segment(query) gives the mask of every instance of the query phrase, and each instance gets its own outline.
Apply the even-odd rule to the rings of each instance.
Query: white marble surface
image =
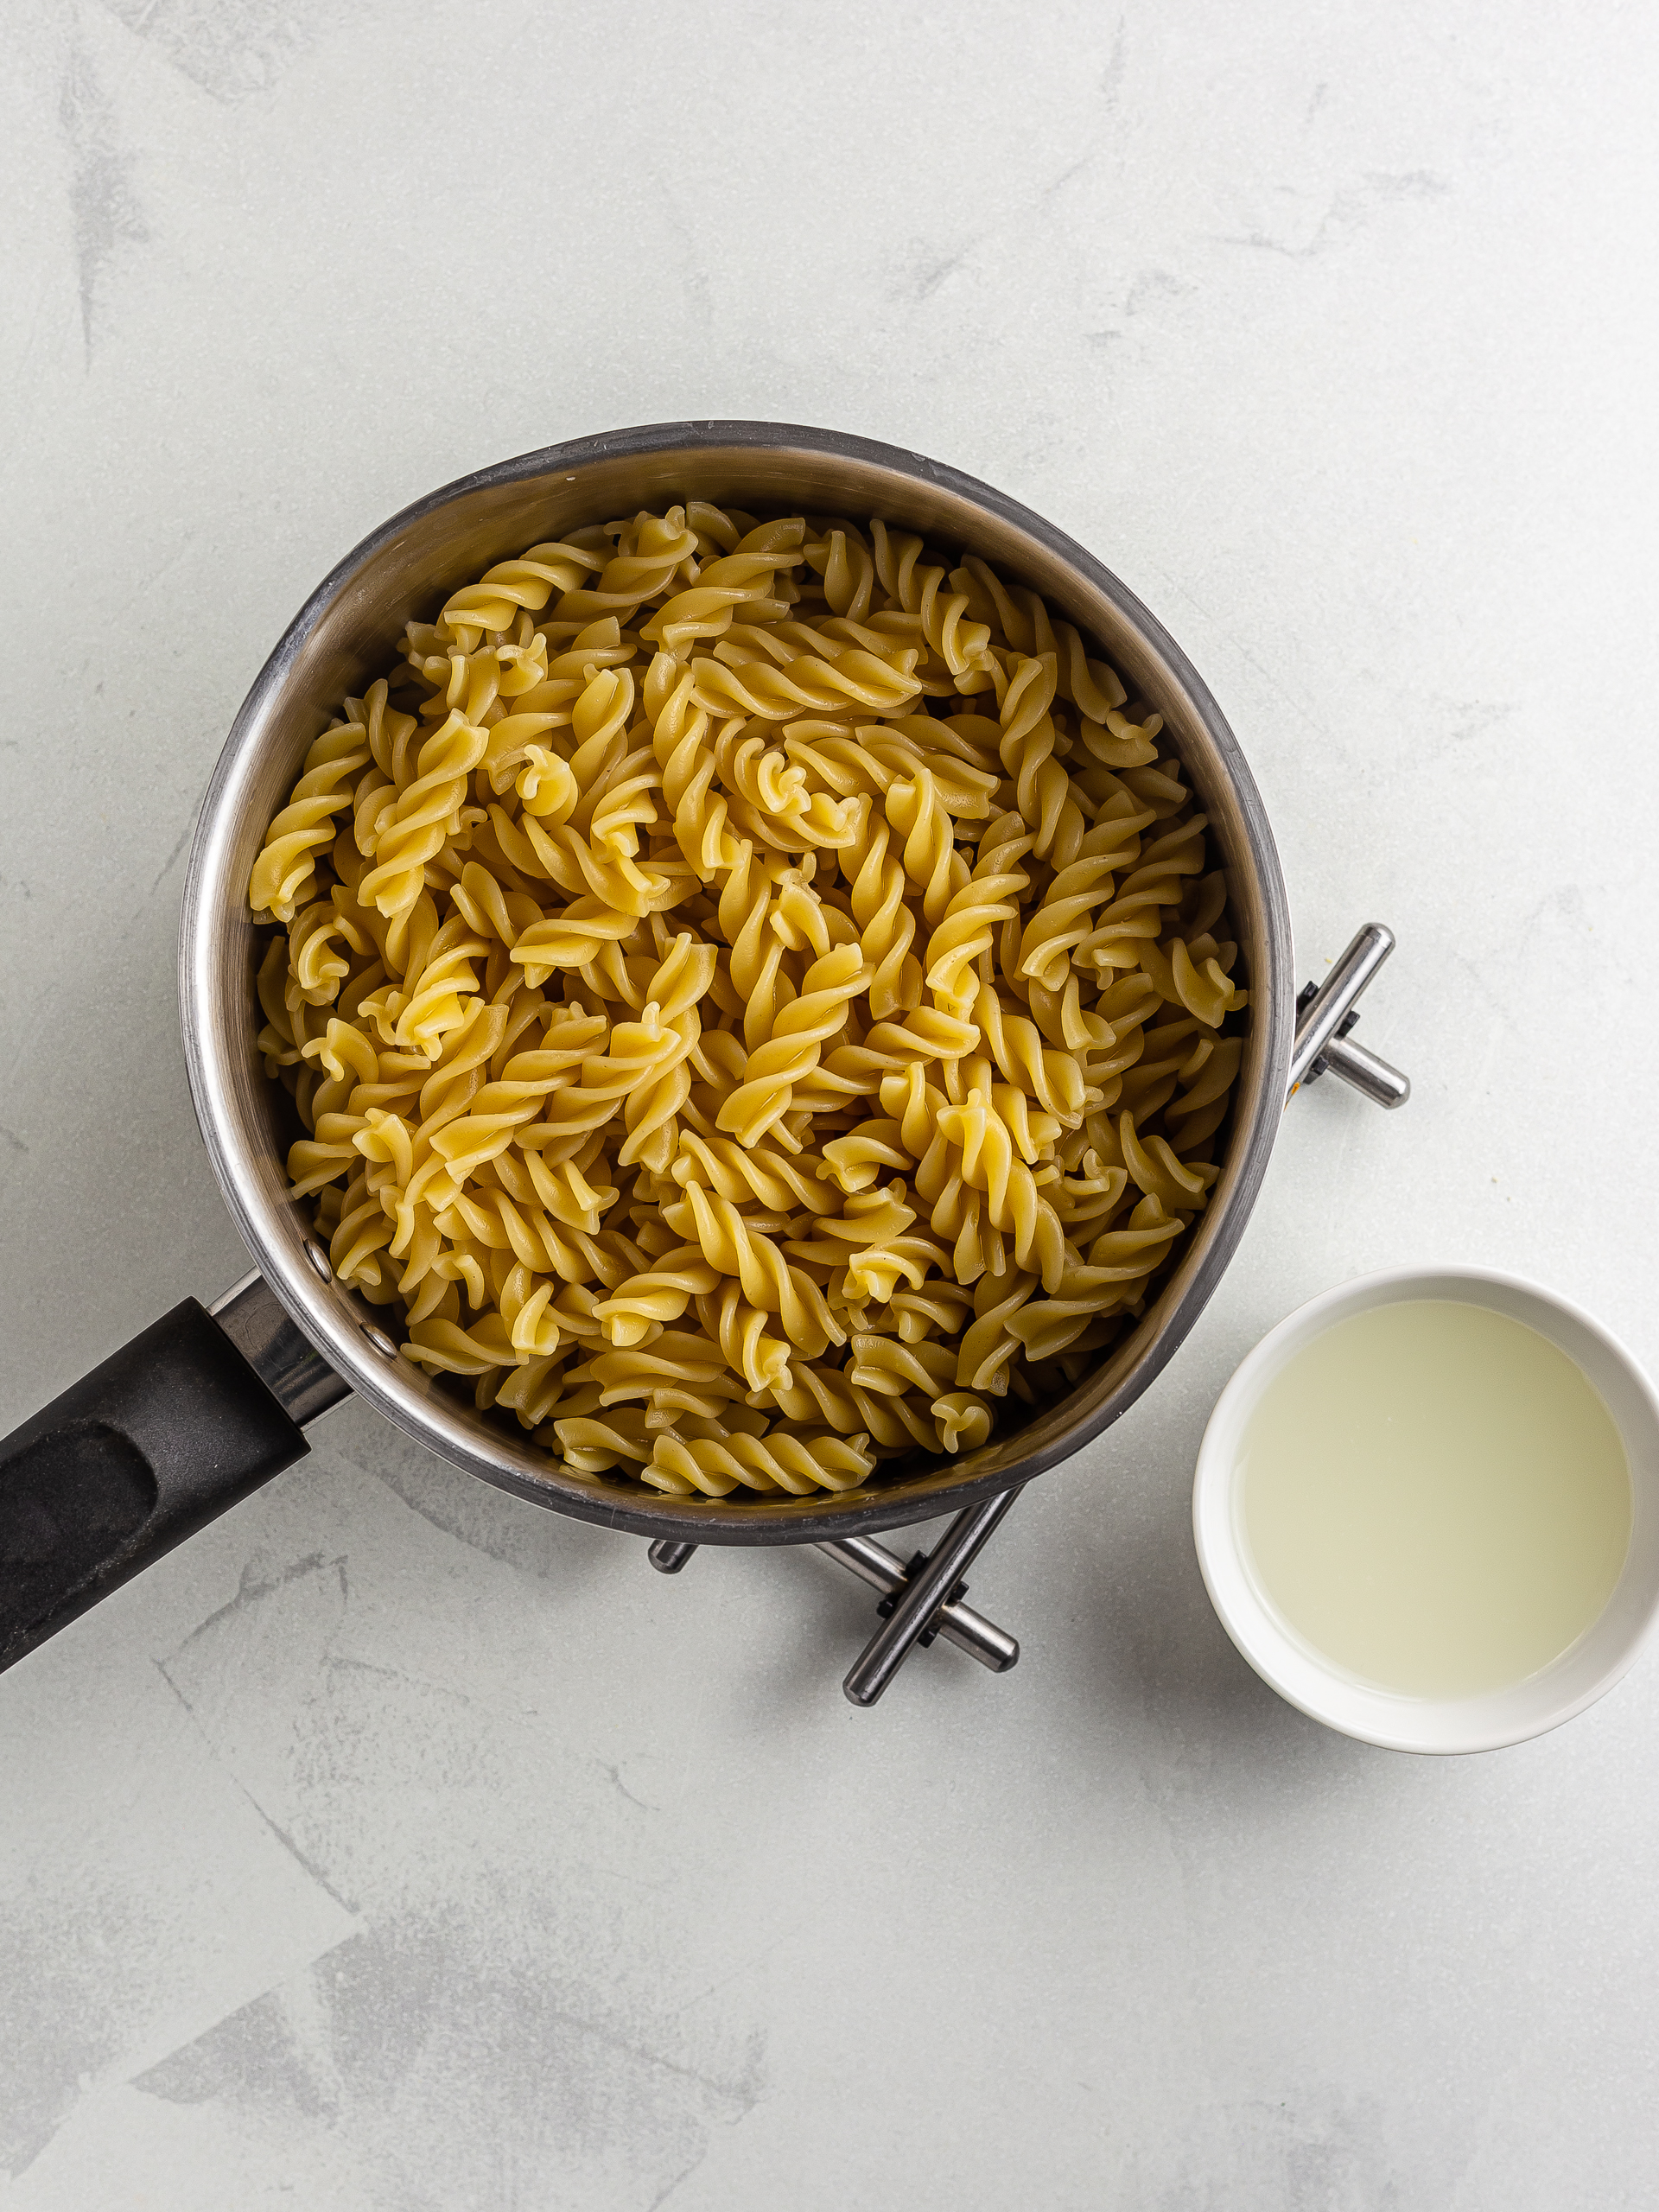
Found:
[[[858,1588],[811,1556],[723,1554],[662,1583],[636,1548],[493,1495],[349,1408],[315,1431],[313,1456],[0,1683],[0,2202],[19,2212],[772,2212],[1105,2206],[1132,2212],[1548,2212],[1651,2205],[1659,2184],[1652,1986],[1659,1957],[1659,1672],[1652,1662],[1559,1735],[1492,1758],[1429,1763],[1363,1750],[1305,1722],[1247,1672],[1207,1609],[1185,1520],[1195,1441],[1231,1365],[1290,1305],[1353,1271],[1440,1255],[1542,1275],[1655,1360],[1655,585],[1652,12],[1503,3],[1039,7],[391,5],[391,0],[14,0],[4,14],[5,692],[0,1087],[0,1428],[186,1293],[213,1296],[244,1264],[193,1128],[175,1029],[174,944],[182,851],[198,795],[246,683],[314,580],[395,505],[493,457],[613,425],[709,414],[818,422],[921,448],[1004,486],[1094,548],[1172,626],[1234,719],[1275,820],[1307,973],[1375,915],[1401,939],[1360,1033],[1414,1075],[1409,1109],[1386,1118],[1328,1083],[1295,1108],[1237,1264],[1168,1376],[1103,1443],[1027,1495],[975,1580],[1026,1653],[1003,1681],[937,1649],[866,1715],[836,1686],[869,1617]]]

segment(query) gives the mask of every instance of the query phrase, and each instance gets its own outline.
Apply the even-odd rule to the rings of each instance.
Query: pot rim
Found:
[[[1021,1484],[1066,1461],[1122,1414],[1163,1370],[1208,1301],[1236,1249],[1262,1185],[1286,1095],[1294,1023],[1291,931],[1286,890],[1265,808],[1236,740],[1210,690],[1170,633],[1115,575],[1068,535],[995,488],[925,455],[845,434],[779,423],[704,420],[646,425],[566,442],[499,461],[436,488],[393,514],[338,562],[304,602],[260,671],[235,719],[204,796],[192,844],[181,918],[181,1016],[192,1102],[227,1206],[272,1291],[311,1344],[355,1389],[407,1433],[493,1485],[589,1522],[664,1541],[740,1545],[815,1541],[928,1521]],[[279,1214],[258,1186],[250,1134],[235,1111],[219,1008],[219,964],[211,955],[215,886],[230,834],[227,803],[308,638],[357,577],[391,542],[441,510],[477,493],[610,460],[728,450],[798,451],[887,470],[938,488],[1019,532],[1104,597],[1177,683],[1219,757],[1237,806],[1262,907],[1264,929],[1250,976],[1253,1023],[1266,1023],[1249,1120],[1236,1124],[1224,1172],[1226,1192],[1153,1309],[1160,1325],[1115,1390],[1039,1446],[988,1471],[952,1473],[948,1462],[926,1486],[751,1503],[658,1497],[579,1479],[531,1448],[486,1450],[483,1425],[434,1396],[429,1406],[361,1332],[346,1325],[345,1301],[315,1274],[303,1258],[304,1227],[289,1200]]]

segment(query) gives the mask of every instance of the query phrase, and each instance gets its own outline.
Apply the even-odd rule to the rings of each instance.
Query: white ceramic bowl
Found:
[[[1194,1484],[1194,1534],[1201,1570],[1217,1613],[1244,1657],[1272,1688],[1309,1716],[1345,1734],[1385,1748],[1423,1753],[1465,1753],[1498,1748],[1543,1733],[1577,1714],[1617,1682],[1633,1662],[1659,1612],[1659,1397],[1629,1352],[1589,1315],[1557,1294],[1513,1275],[1466,1266],[1381,1272],[1331,1289],[1294,1312],[1268,1333],[1239,1367],[1217,1403],[1200,1447]],[[1633,1494],[1630,1542],[1624,1572],[1600,1617],[1560,1658],[1519,1683],[1475,1696],[1442,1700],[1392,1693],[1355,1680],[1294,1634],[1257,1586],[1243,1536],[1236,1472],[1243,1427],[1268,1384],[1306,1344],[1337,1322],[1382,1305],[1426,1299],[1480,1306],[1527,1324],[1572,1357],[1600,1394],[1620,1431],[1630,1466]]]

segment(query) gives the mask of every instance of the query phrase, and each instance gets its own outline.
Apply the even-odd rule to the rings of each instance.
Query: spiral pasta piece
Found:
[[[424,887],[424,868],[457,830],[468,779],[481,760],[487,745],[487,733],[453,709],[442,724],[421,747],[417,774],[380,821],[375,841],[372,868],[358,881],[359,904],[372,904],[394,923],[406,918]]]
[[[841,865],[850,883],[849,910],[860,933],[860,945],[871,972],[867,991],[871,1014],[879,1020],[906,1011],[919,1001],[922,972],[910,949],[917,938],[917,919],[907,901],[908,880],[901,861],[889,851],[891,831],[885,816],[874,816],[868,799],[861,801],[857,830]]]
[[[939,1425],[940,1440],[944,1450],[950,1453],[974,1450],[988,1440],[994,1421],[992,1409],[982,1398],[969,1391],[953,1389],[943,1393],[932,1402],[931,1411]]]
[[[1090,932],[1092,913],[1111,898],[1116,868],[1122,865],[1122,846],[1111,824],[1095,828],[1085,835],[1077,858],[1055,874],[1035,914],[1027,922],[1021,934],[1016,974],[1053,991],[1063,990],[1071,969],[1071,952]]]
[[[1014,779],[1017,808],[1033,836],[1033,849],[1039,857],[1048,857],[1067,804],[1076,807],[1069,797],[1070,780],[1062,764],[1053,757],[1058,735],[1050,709],[1056,692],[1057,673],[1052,656],[1030,658],[1016,656],[1000,702],[1001,739],[998,755],[1007,773]]]
[[[830,1343],[845,1341],[816,1283],[798,1267],[791,1267],[772,1238],[745,1219],[733,1202],[715,1197],[693,1182],[686,1186],[686,1202],[664,1209],[664,1218],[671,1226],[688,1230],[704,1257],[721,1274],[736,1278],[747,1301],[763,1312],[777,1314],[785,1338],[811,1357],[820,1357]]]
[[[652,1332],[680,1319],[693,1300],[713,1292],[722,1280],[716,1270],[702,1259],[697,1247],[688,1245],[671,1250],[645,1272],[632,1277],[593,1309],[608,1343],[626,1349],[649,1340]]]
[[[766,1209],[786,1211],[796,1206],[817,1213],[835,1210],[829,1188],[783,1154],[763,1147],[746,1147],[728,1137],[703,1137],[689,1131],[682,1136],[679,1153],[671,1171],[676,1183],[702,1183],[721,1197],[741,1205],[755,1201]]]
[[[757,663],[733,670],[718,662],[706,664],[692,690],[695,702],[713,712],[780,722],[805,713],[888,712],[906,705],[921,691],[919,683],[886,658],[861,652],[849,652],[832,662],[815,655],[802,655],[780,669]]]
[[[561,620],[582,621],[616,612],[631,615],[644,601],[663,592],[696,551],[696,533],[686,524],[683,508],[674,507],[661,518],[644,513],[618,531],[630,544],[607,563],[593,585],[568,588],[558,604]]]
[[[706,1334],[719,1344],[729,1367],[741,1375],[753,1390],[763,1391],[789,1385],[791,1345],[768,1328],[771,1315],[747,1303],[738,1283],[717,1277],[715,1287],[698,1299],[698,1315]]]
[[[867,980],[861,948],[841,944],[826,952],[806,973],[799,995],[774,1018],[769,1036],[750,1052],[744,1083],[722,1103],[716,1126],[734,1135],[745,1147],[755,1145],[788,1112],[793,1084],[817,1066],[823,1041],[844,1026],[846,1003]]]
[[[820,540],[803,547],[805,557],[823,580],[825,601],[836,616],[860,621],[868,612],[876,580],[874,559],[861,531],[853,523],[834,522],[823,524],[825,534]]]
[[[540,613],[552,592],[569,592],[581,576],[601,565],[596,555],[572,545],[549,543],[534,546],[519,558],[493,567],[478,583],[451,594],[439,619],[438,632],[453,639],[464,652],[473,652],[483,632],[504,631],[521,608]]]
[[[924,541],[906,533],[891,532],[879,518],[872,524],[874,564],[881,586],[898,607],[916,619],[927,642],[940,657],[953,679],[965,676],[986,664],[990,639],[989,625],[968,619],[970,602],[968,594],[960,590],[941,591],[948,578],[945,568],[919,563]]]
[[[979,994],[978,964],[989,954],[1002,925],[1020,919],[1019,894],[1029,887],[1030,877],[1016,865],[1034,842],[1017,815],[1003,817],[987,829],[969,880],[952,894],[927,946],[926,981],[944,1009],[958,1019],[969,1015]]]
[[[818,1488],[840,1491],[858,1487],[874,1465],[865,1434],[800,1436],[778,1431],[764,1440],[736,1434],[722,1440],[685,1440],[660,1434],[655,1441],[651,1461],[642,1470],[643,1478],[655,1486],[683,1495],[724,1496],[741,1485],[754,1491],[805,1495]]]
[[[315,880],[315,859],[334,842],[334,816],[353,800],[350,779],[370,758],[365,732],[360,724],[345,721],[327,731],[312,745],[289,802],[271,822],[250,882],[250,903],[256,918],[264,914],[278,922],[289,922]]]
[[[893,779],[886,796],[886,814],[895,832],[904,837],[903,864],[908,881],[920,892],[923,916],[931,928],[941,920],[954,892],[960,867],[955,849],[952,820],[940,800],[931,769],[919,765],[912,776]]]

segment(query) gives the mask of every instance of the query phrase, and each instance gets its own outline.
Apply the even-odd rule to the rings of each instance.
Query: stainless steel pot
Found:
[[[251,1476],[227,1449],[178,1491],[152,1408],[111,1412],[111,1376],[102,1369],[0,1447],[0,1514],[19,1453],[35,1470],[22,1487],[34,1509],[77,1457],[61,1440],[75,1422],[102,1424],[134,1447],[118,1482],[105,1464],[90,1513],[115,1539],[68,1544],[78,1581],[55,1572],[49,1542],[27,1596],[10,1605],[0,1571],[0,1661],[19,1655],[265,1475],[305,1448],[297,1430],[350,1387],[411,1435],[483,1480],[558,1511],[676,1546],[854,1539],[1006,1494],[1069,1457],[1118,1417],[1160,1373],[1192,1325],[1230,1259],[1257,1193],[1288,1090],[1298,1024],[1287,897],[1266,813],[1241,751],[1210,691],[1166,631],[1106,568],[1063,533],[1003,494],[922,455],[819,429],[718,421],[655,426],[577,441],[499,463],[428,495],[377,529],[321,582],[279,642],[237,717],[205,798],[189,862],[181,920],[181,1009],[191,1088],[208,1153],[258,1273],[215,1308],[218,1329],[260,1377],[294,1437],[273,1432]],[[405,621],[429,616],[450,589],[530,543],[597,519],[695,497],[756,511],[878,514],[943,546],[981,554],[1007,576],[1033,587],[1093,640],[1135,695],[1154,702],[1197,790],[1224,868],[1251,1011],[1223,1170],[1207,1210],[1157,1301],[1129,1338],[1068,1398],[971,1454],[912,1469],[851,1496],[687,1501],[568,1471],[495,1418],[474,1413],[398,1355],[365,1300],[329,1278],[327,1258],[286,1190],[276,1096],[256,1052],[255,934],[245,887],[265,830],[341,696],[360,690],[392,659]],[[150,1347],[151,1373],[165,1372],[164,1347]],[[52,1480],[39,1454],[56,1437]],[[211,1357],[193,1338],[187,1363]]]

